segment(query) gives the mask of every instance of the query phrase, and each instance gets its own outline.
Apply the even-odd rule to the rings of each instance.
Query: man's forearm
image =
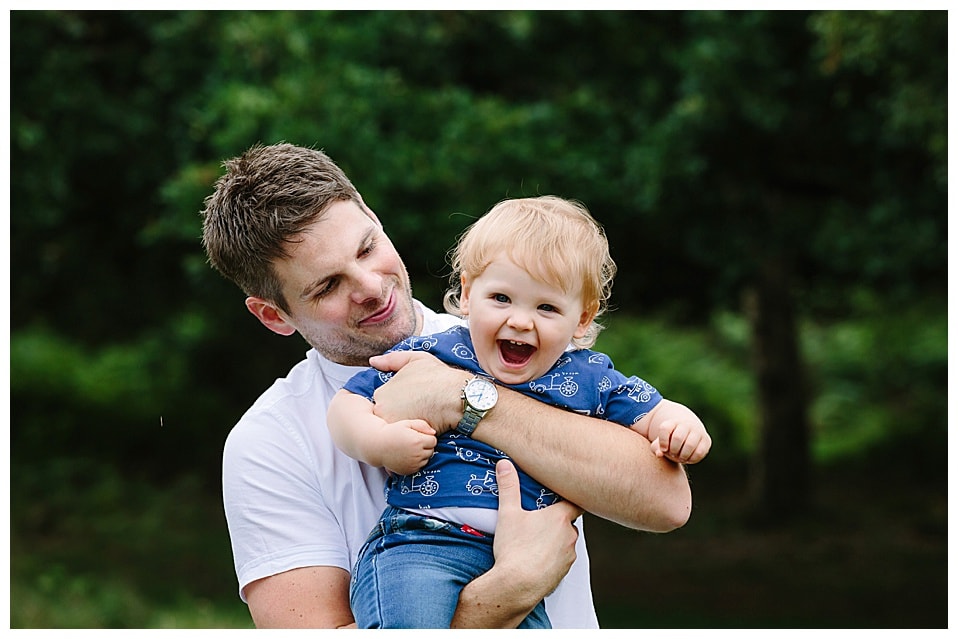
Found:
[[[507,453],[526,472],[567,499],[596,515],[631,528],[656,532],[667,532],[685,524],[691,511],[691,492],[683,467],[653,455],[648,441],[633,431],[618,424],[557,409],[515,392],[503,391],[497,406],[479,425],[473,437]]]
[[[512,587],[498,578],[494,568],[475,579],[464,587],[460,594],[459,602],[452,620],[451,628],[490,628],[507,629],[516,628],[538,603],[539,598],[531,595],[530,591]]]
[[[691,494],[684,468],[670,461],[654,456],[649,441],[630,429],[608,421],[587,417],[547,405],[537,400],[503,388],[497,405],[479,424],[472,436],[506,453],[526,472],[543,484],[592,513],[631,528],[663,533],[684,525],[691,512]],[[391,381],[377,390],[375,412],[388,421],[417,417],[424,418],[440,433],[454,426],[462,416],[462,404],[459,394],[464,382],[472,376],[465,371],[448,367],[426,353],[393,352],[375,362],[385,370],[399,370]]]

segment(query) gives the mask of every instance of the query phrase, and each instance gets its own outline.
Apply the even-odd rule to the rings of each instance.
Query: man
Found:
[[[397,353],[373,358],[408,335],[438,332],[460,320],[431,312],[413,299],[406,270],[379,221],[341,170],[321,152],[285,144],[254,148],[226,163],[227,171],[205,203],[203,241],[212,265],[244,290],[247,308],[271,331],[286,336],[298,333],[313,347],[305,359],[267,390],[233,428],[224,449],[224,501],[241,593],[257,627],[347,627],[353,623],[348,600],[349,569],[383,507],[383,471],[354,461],[334,447],[325,425],[326,409],[334,393],[363,365],[399,372],[376,393],[376,410],[384,419],[423,418],[440,433],[457,425],[463,417],[461,391],[470,374],[445,366],[426,354]],[[584,540],[573,522],[581,524],[581,508],[639,530],[668,531],[685,524],[692,504],[683,468],[653,456],[648,441],[620,426],[552,408],[504,389],[497,404],[475,427],[472,436],[507,453],[531,475],[569,500],[533,513],[520,510],[516,470],[507,462],[499,466],[500,511],[493,568],[464,588],[452,625],[456,627],[515,627],[543,596],[554,627],[596,627]]]

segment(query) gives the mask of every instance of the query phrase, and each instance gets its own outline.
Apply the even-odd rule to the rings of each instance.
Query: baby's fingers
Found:
[[[705,433],[694,430],[681,438],[673,437],[672,441],[673,445],[672,449],[666,454],[666,457],[678,463],[691,464],[697,463],[703,459],[707,454],[711,445],[711,438]]]
[[[705,433],[699,440],[689,455],[686,463],[691,464],[697,463],[706,457],[711,447],[711,437]]]
[[[664,456],[667,451],[663,446],[657,436],[651,443],[651,451],[655,456],[660,458]]]
[[[419,419],[411,419],[409,420],[405,420],[407,427],[425,435],[431,435],[435,440],[435,431],[425,420]]]

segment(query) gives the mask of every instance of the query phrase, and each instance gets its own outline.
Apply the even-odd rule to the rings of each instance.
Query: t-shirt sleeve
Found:
[[[603,418],[630,427],[652,410],[663,398],[657,389],[644,380],[636,376],[627,376],[614,368],[610,359],[606,357],[607,367],[603,372],[603,379],[600,385],[600,400],[604,408]]]
[[[224,508],[229,529],[241,598],[246,601],[242,588],[253,581],[299,567],[324,565],[350,569],[349,551],[342,525],[331,511],[319,489],[310,465],[308,450],[294,428],[289,428],[272,414],[246,415],[228,437],[224,447],[223,468]]]
[[[375,390],[384,384],[394,374],[391,372],[382,372],[372,368],[369,368],[354,375],[343,387],[343,389],[372,401]]]
[[[372,368],[368,368],[354,375],[343,387],[344,389],[373,401],[374,391],[384,384],[393,376],[393,372],[385,372]],[[428,345],[436,342],[435,338],[427,337],[412,336],[395,345],[388,352],[404,350],[428,350]]]

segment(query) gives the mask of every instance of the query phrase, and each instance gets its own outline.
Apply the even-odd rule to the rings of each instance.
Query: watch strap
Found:
[[[467,405],[462,418],[455,429],[459,433],[471,437],[479,422],[485,414],[485,411],[480,412]]]

